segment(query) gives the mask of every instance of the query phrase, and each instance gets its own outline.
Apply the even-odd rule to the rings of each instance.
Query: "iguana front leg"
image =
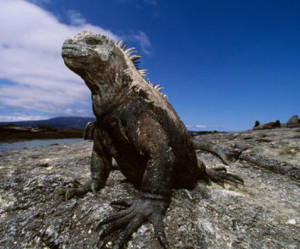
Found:
[[[64,196],[66,201],[74,196],[80,196],[84,195],[88,192],[92,191],[96,192],[103,188],[105,185],[110,172],[112,168],[112,158],[106,154],[100,142],[98,132],[95,132],[94,137],[94,142],[92,154],[91,159],[91,179],[84,184],[78,187],[68,188],[62,187],[58,188],[54,194],[55,199],[59,199],[59,196]]]
[[[164,248],[169,248],[165,235],[163,223],[164,214],[170,202],[172,188],[171,187],[171,172],[174,161],[174,156],[172,150],[168,144],[168,138],[166,133],[155,119],[148,114],[144,114],[139,120],[137,127],[131,127],[131,134],[128,136],[131,140],[135,147],[139,149],[145,156],[145,161],[147,158],[146,167],[143,176],[139,195],[135,199],[119,200],[112,203],[113,204],[121,205],[125,209],[117,213],[108,216],[98,223],[97,228],[101,227],[99,234],[98,243],[105,244],[105,237],[118,230],[122,229],[113,247],[115,249],[124,247],[134,231],[136,231],[144,222],[149,221],[153,224],[156,235]]]

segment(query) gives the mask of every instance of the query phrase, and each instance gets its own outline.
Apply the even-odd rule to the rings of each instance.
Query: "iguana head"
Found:
[[[91,91],[92,95],[93,108],[96,116],[107,111],[114,106],[114,105],[123,94],[127,90],[135,89],[136,94],[140,94],[139,90],[143,85],[147,88],[155,89],[156,91],[160,91],[161,87],[158,85],[154,85],[149,81],[145,81],[144,78],[146,71],[137,67],[140,56],[135,55],[134,47],[127,49],[126,44],[121,41],[117,43],[105,36],[100,34],[94,34],[90,32],[84,31],[67,40],[63,43],[62,52],[62,56],[67,67],[80,76],[81,76]]]
[[[124,56],[124,52],[114,41],[103,35],[90,33],[92,32],[83,31],[72,38],[67,39],[63,44],[62,51],[62,56],[67,67],[77,74],[82,77],[86,84],[92,92],[92,96],[94,111],[96,110],[97,114],[103,113],[109,109],[125,89],[130,82],[125,72],[132,62]]]
[[[64,59],[65,63],[69,68],[79,74],[81,70],[85,71],[89,71],[92,67],[96,65],[98,66],[108,61],[113,51],[114,42],[103,35],[99,34],[95,35],[91,32],[83,31],[72,38],[66,39],[63,45],[62,50],[62,56]]]

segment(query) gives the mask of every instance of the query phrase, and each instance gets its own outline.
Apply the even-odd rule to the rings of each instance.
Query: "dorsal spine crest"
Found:
[[[140,63],[141,56],[140,56],[136,54],[137,52],[135,49],[135,47],[128,48],[128,47],[127,43],[122,40],[121,40],[114,44],[119,48],[120,48],[128,59],[132,62],[139,73],[149,85],[159,93],[165,98],[167,98],[167,95],[162,93],[161,90],[164,88],[160,85],[151,83],[149,79],[146,80],[145,78],[147,74],[148,74],[147,69],[139,69],[138,66]]]

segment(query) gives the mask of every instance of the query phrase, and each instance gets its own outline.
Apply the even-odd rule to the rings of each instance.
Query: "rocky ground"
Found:
[[[209,248],[213,249],[228,248],[284,248],[293,249],[300,248],[300,128],[249,131],[238,133],[223,133],[209,134],[199,138],[217,143],[236,159],[227,167],[228,171],[239,175],[245,180],[245,185],[237,187],[226,185],[224,188],[215,184],[209,186],[203,184],[192,191],[175,190],[164,221],[169,242],[172,248]],[[72,186],[78,182],[82,183],[89,179],[89,165],[92,142],[84,141],[66,145],[53,145],[0,153],[0,248],[96,248],[93,243],[98,234],[93,228],[94,224],[114,209],[108,205],[111,200],[120,197],[133,197],[138,192],[127,182],[119,171],[112,171],[106,187],[96,194],[90,193],[81,198],[74,198],[67,201],[61,199],[54,201],[53,192],[60,186]],[[161,248],[154,236],[152,225],[146,222],[135,234],[128,244],[128,248]],[[208,167],[222,166],[222,162],[215,156],[207,152],[197,152],[199,160],[203,160]]]

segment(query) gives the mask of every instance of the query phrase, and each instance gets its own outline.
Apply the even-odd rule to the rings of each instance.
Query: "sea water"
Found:
[[[60,144],[71,143],[81,141],[83,141],[83,138],[69,138],[67,139],[38,139],[23,141],[14,142],[10,143],[0,143],[0,152],[8,151],[17,150],[21,149],[25,147],[33,147],[44,146],[54,144]]]

